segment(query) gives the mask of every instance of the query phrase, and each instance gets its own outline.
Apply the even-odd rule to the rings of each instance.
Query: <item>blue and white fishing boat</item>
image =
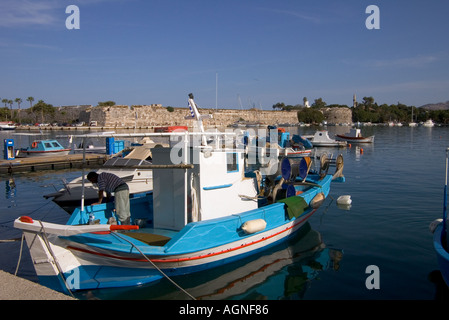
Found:
[[[225,264],[251,255],[288,239],[301,228],[328,196],[332,181],[344,181],[342,159],[337,162],[335,174],[328,174],[328,163],[317,171],[311,171],[311,158],[296,160],[285,158],[281,161],[279,173],[263,177],[258,170],[245,171],[245,149],[226,148],[220,143],[228,133],[204,133],[199,113],[193,100],[193,94],[188,96],[193,118],[197,119],[201,132],[161,133],[180,139],[169,146],[152,149],[153,191],[149,196],[131,199],[131,225],[108,225],[109,218],[114,216],[113,203],[78,208],[71,216],[66,225],[49,223],[22,216],[14,221],[14,226],[23,230],[40,283],[49,287],[66,293],[75,290],[130,286],[151,282],[167,277],[190,274]]]
[[[447,224],[447,195],[448,173],[448,159],[449,147],[446,150],[446,162],[445,181],[443,201],[443,212],[442,219],[438,219],[432,222],[429,227],[431,232],[433,233],[433,245],[437,256],[437,260],[439,265],[442,276],[447,286],[449,286],[449,252],[448,247]]]
[[[17,156],[20,157],[34,157],[39,156],[60,155],[68,155],[72,148],[66,148],[61,145],[57,140],[51,139],[46,140],[37,140],[33,141],[29,147],[19,149]]]

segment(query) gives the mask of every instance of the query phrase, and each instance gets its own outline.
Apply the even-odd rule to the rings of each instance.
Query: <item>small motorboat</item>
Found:
[[[355,128],[351,128],[349,132],[345,134],[341,135],[335,135],[337,141],[346,141],[350,143],[373,143],[374,141],[374,134],[373,136],[363,137],[361,133],[361,129]]]
[[[11,121],[2,121],[4,122],[0,122],[0,130],[14,130],[18,127]]]
[[[106,161],[101,168],[97,170],[97,173],[106,172],[112,173],[123,179],[128,185],[131,198],[137,195],[144,194],[153,190],[153,177],[152,170],[147,168],[151,163],[151,152],[150,147],[157,145],[148,143],[142,145],[136,146],[124,157],[114,157]],[[53,198],[54,202],[68,212],[72,213],[75,208],[80,206],[83,187],[83,177],[81,176],[69,182],[63,180],[64,187],[55,192],[43,195],[46,198]],[[98,201],[98,190],[90,181],[84,181],[84,200],[87,205]]]
[[[307,139],[299,135],[293,135],[291,140],[289,142],[289,146],[287,146],[284,150],[284,155],[291,158],[295,158],[299,157],[310,156],[313,146],[311,142]]]
[[[76,153],[92,153],[105,154],[107,149],[105,145],[96,145],[90,140],[83,139],[83,141],[77,145],[76,143],[73,143],[73,152]],[[96,137],[98,134],[102,134],[106,137],[115,133],[114,131],[109,131],[105,132],[100,132],[96,133]],[[74,135],[70,137],[71,142],[75,137],[75,140],[78,136]]]
[[[311,142],[314,147],[346,147],[348,142],[344,141],[338,141],[329,137],[328,131],[324,130],[319,131],[315,132],[314,136],[311,137]]]
[[[72,148],[66,148],[61,145],[57,140],[51,139],[47,140],[34,140],[30,146],[26,148],[22,148],[17,150],[17,157],[34,157],[41,156],[62,155],[68,155]]]
[[[224,147],[216,141],[221,141],[229,132],[215,132],[215,141],[208,142],[211,133],[205,133],[191,93],[189,103],[199,124],[200,132],[178,133],[165,133],[169,135],[178,135],[181,140],[167,147],[156,147],[152,149],[153,161],[153,193],[130,200],[132,226],[107,224],[115,214],[113,204],[109,203],[77,208],[65,225],[39,221],[23,216],[15,220],[14,226],[23,231],[39,281],[50,288],[67,293],[76,290],[132,286],[140,285],[167,278],[200,272],[250,256],[291,239],[307,222],[329,195],[332,182],[344,182],[342,160],[337,162],[335,174],[328,173],[329,162],[318,172],[310,170],[312,158],[299,160],[284,158],[281,162],[281,175],[262,176],[258,170],[246,171],[246,158],[244,149]],[[201,145],[190,142],[193,136],[203,137]]]
[[[433,127],[435,126],[435,122],[434,124],[433,120],[430,119],[426,121],[422,124],[422,126],[427,127]]]

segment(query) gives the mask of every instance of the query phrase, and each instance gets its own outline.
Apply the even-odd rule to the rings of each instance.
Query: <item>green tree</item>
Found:
[[[114,106],[116,103],[113,101],[106,101],[102,102],[98,102],[98,106]]]
[[[35,115],[40,114],[42,124],[44,121],[44,115],[53,117],[55,113],[56,109],[56,108],[53,107],[53,105],[45,103],[43,100],[39,100],[31,109],[31,110]],[[37,120],[37,115],[36,118]]]
[[[7,122],[8,118],[9,111],[7,107],[4,107],[0,108],[0,119],[2,120],[6,120]]]
[[[10,109],[11,121],[13,117],[12,105],[13,107],[13,100],[9,99],[8,102],[8,104],[10,105]]]
[[[374,98],[372,97],[363,97],[363,104],[368,107],[372,106],[374,103]]]
[[[33,104],[34,98],[31,96],[26,99],[26,100],[30,102],[30,108],[32,108],[33,107],[32,102]]]
[[[285,104],[283,103],[277,102],[279,103],[277,103],[272,106],[273,110],[277,109],[282,110],[285,108]]]
[[[21,123],[21,116],[20,112],[22,100],[21,98],[16,98],[15,101],[18,105],[18,115],[19,119],[18,122]]]
[[[303,108],[297,112],[297,117],[299,122],[310,123],[321,123],[324,119],[324,115],[319,110],[310,108]]]
[[[326,106],[326,102],[323,101],[322,98],[317,98],[319,99],[315,99],[313,105],[312,103],[312,107],[319,108],[324,108]]]

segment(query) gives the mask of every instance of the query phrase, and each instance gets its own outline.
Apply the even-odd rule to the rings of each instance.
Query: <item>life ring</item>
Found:
[[[32,148],[37,148],[38,145],[37,142],[33,142],[32,144]]]

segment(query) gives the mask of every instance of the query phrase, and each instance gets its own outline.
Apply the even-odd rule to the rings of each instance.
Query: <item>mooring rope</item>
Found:
[[[110,234],[112,234],[123,240],[124,240],[130,244],[139,251],[140,254],[148,261],[152,264],[152,266],[156,269],[168,280],[180,290],[183,292],[192,299],[195,300],[197,299],[194,297],[184,289],[180,286],[167,275],[152,261],[133,243],[127,239],[119,235],[118,233],[114,232]]]
[[[16,268],[14,275],[17,276],[18,271],[20,264],[22,256],[22,252],[24,239],[25,238],[24,233],[22,233],[21,242],[20,250],[19,252],[19,256]]]
[[[71,290],[66,281],[64,274],[60,265],[51,247],[50,241],[49,241],[43,224],[42,221],[38,220],[41,226],[41,233],[43,237],[42,238],[49,252],[52,257],[59,274],[66,288],[72,297],[75,298]]]

